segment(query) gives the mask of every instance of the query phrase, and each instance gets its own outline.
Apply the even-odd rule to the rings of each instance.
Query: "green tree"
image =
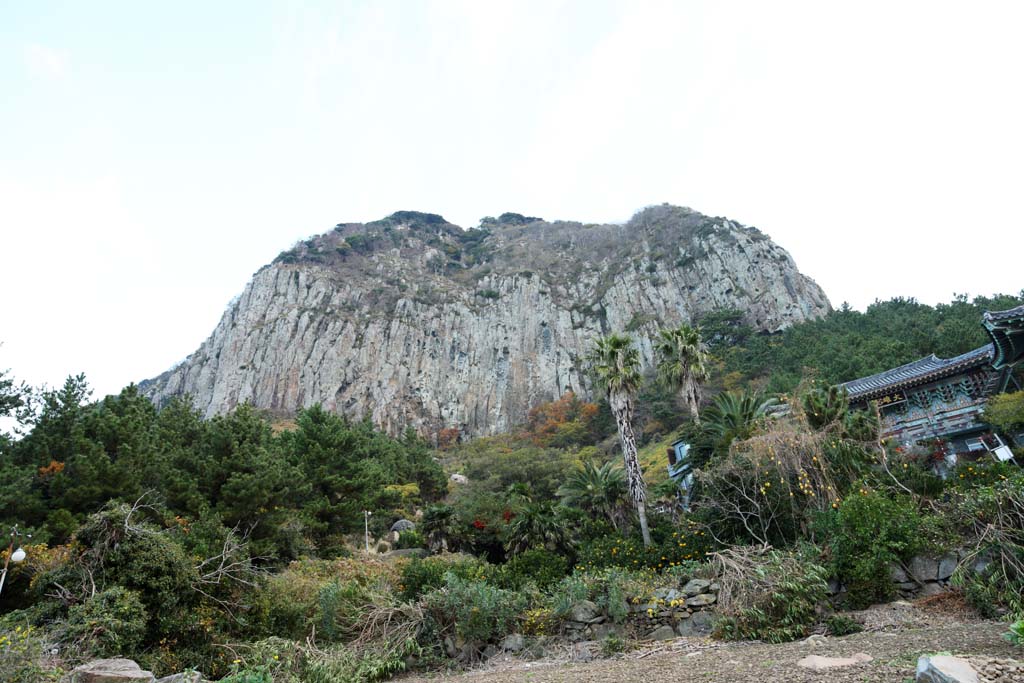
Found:
[[[670,388],[678,391],[683,403],[688,406],[693,422],[699,423],[699,407],[703,385],[709,378],[708,362],[709,358],[707,346],[704,342],[699,328],[683,324],[678,327],[660,330],[654,347],[659,356],[658,373],[660,381]]]
[[[506,530],[506,550],[516,555],[532,548],[542,548],[552,551],[561,551],[568,543],[568,530],[558,514],[555,504],[548,502],[539,503],[529,502],[518,507],[518,512],[511,520]]]
[[[574,472],[559,489],[557,493],[565,505],[576,507],[590,514],[599,514],[606,517],[616,530],[619,530],[618,517],[626,492],[626,481],[621,468],[616,467],[609,461],[598,467],[591,460],[583,461],[582,467]]]
[[[705,414],[704,431],[711,435],[715,445],[715,452],[720,455],[726,454],[732,442],[737,439],[746,439],[750,437],[759,421],[765,417],[767,409],[779,402],[773,398],[764,398],[755,393],[744,391],[727,391],[716,396],[712,406]]]
[[[646,486],[637,455],[636,439],[633,428],[633,402],[641,383],[639,356],[630,336],[613,334],[597,340],[589,358],[599,386],[604,390],[617,427],[621,443],[628,486],[634,504],[637,510],[645,546],[651,546],[651,541],[646,512]]]

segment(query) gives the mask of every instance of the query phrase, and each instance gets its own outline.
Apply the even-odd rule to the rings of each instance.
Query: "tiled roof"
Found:
[[[1024,305],[1022,305],[1017,307],[1003,311],[994,312],[988,311],[983,314],[983,320],[986,322],[1000,322],[1020,318],[1024,318]]]
[[[993,357],[993,346],[989,344],[966,353],[949,359],[941,359],[933,354],[919,360],[871,376],[850,381],[839,386],[846,389],[850,399],[864,398],[876,392],[882,393],[909,385],[922,383],[954,374],[964,369],[989,364]]]

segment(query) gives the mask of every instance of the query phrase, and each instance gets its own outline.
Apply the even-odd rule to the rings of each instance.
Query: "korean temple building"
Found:
[[[852,409],[864,409],[877,401],[882,421],[883,437],[896,440],[906,446],[938,440],[945,444],[947,465],[952,465],[960,458],[990,456],[1003,461],[1013,459],[1007,441],[1024,448],[1024,433],[998,434],[980,419],[987,399],[998,393],[1022,389],[1013,378],[1012,369],[1024,359],[1024,305],[1005,311],[983,313],[982,324],[990,339],[988,344],[953,358],[941,359],[934,355],[867,377],[856,379],[840,385],[846,390]],[[668,468],[670,476],[680,483],[686,506],[693,477],[688,457],[689,445],[680,439],[668,448]]]
[[[873,401],[878,403],[882,420],[883,436],[911,446],[919,442],[938,440],[945,443],[952,461],[959,455],[992,453],[997,459],[1005,460],[1011,457],[1006,438],[1015,439],[1024,446],[1023,435],[998,435],[980,419],[986,400],[995,394],[1019,388],[1012,375],[1012,368],[1024,358],[1024,305],[1009,310],[984,313],[982,323],[990,339],[990,343],[953,358],[941,359],[934,355],[867,377],[840,384],[846,390],[852,408],[867,408]]]

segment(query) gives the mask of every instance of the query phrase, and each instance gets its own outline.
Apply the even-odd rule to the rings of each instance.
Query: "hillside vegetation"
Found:
[[[16,415],[22,435],[0,437],[0,524],[17,527],[28,558],[13,568],[0,597],[0,679],[21,683],[56,679],[60,672],[87,658],[128,655],[160,675],[193,668],[231,683],[375,681],[407,668],[432,669],[477,661],[500,648],[542,648],[595,615],[608,624],[601,644],[609,654],[676,613],[715,604],[714,632],[719,637],[777,642],[806,636],[828,613],[823,629],[854,629],[830,610],[863,607],[896,596],[889,568],[922,553],[964,552],[954,579],[970,603],[987,616],[1024,615],[1024,477],[1015,466],[966,462],[945,481],[930,472],[930,452],[879,445],[872,415],[852,411],[826,387],[930,354],[954,355],[983,344],[980,311],[1018,305],[1023,297],[998,296],[929,307],[903,298],[875,304],[862,314],[845,308],[771,336],[753,333],[735,311],[719,311],[701,320],[710,355],[698,425],[676,392],[650,372],[639,378],[634,421],[646,483],[651,544],[643,543],[622,462],[614,415],[607,401],[589,402],[571,393],[533,408],[524,423],[503,435],[474,439],[444,429],[429,443],[410,432],[399,439],[313,406],[283,424],[245,404],[225,416],[204,420],[185,398],[158,410],[133,387],[92,403],[84,377],[71,377],[60,390],[35,392],[0,374],[0,416]],[[688,439],[698,471],[692,510],[682,511],[666,472],[665,450],[678,435]],[[1024,427],[1024,392],[993,400],[990,418],[1004,430]],[[837,578],[847,589],[830,599],[826,579]],[[413,520],[416,528],[388,534],[399,519]],[[393,549],[410,549],[427,560],[385,554]],[[786,417],[772,417],[779,403],[789,406]]]

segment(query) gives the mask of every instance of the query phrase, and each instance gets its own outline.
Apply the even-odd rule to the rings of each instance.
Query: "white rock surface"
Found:
[[[238,299],[231,303],[211,336],[184,363],[141,385],[143,392],[160,404],[175,395],[190,394],[205,416],[223,413],[244,402],[284,415],[317,403],[358,420],[366,416],[394,435],[411,426],[427,437],[444,428],[458,428],[464,436],[503,432],[524,421],[530,407],[572,391],[587,398],[593,395],[584,360],[595,338],[612,331],[627,331],[637,338],[642,362],[647,367],[655,360],[651,341],[660,324],[673,325],[722,308],[740,309],[754,329],[773,331],[826,314],[830,304],[819,286],[799,272],[789,254],[757,230],[676,207],[660,206],[644,210],[624,225],[587,226],[560,222],[496,228],[483,242],[489,260],[468,265],[469,252],[457,227],[388,226],[387,243],[360,254],[336,252],[373,226],[340,226],[258,271]],[[461,260],[444,261],[450,251]]]
[[[864,653],[857,653],[849,657],[828,657],[817,655],[811,655],[803,658],[797,662],[798,666],[816,671],[821,671],[830,669],[854,666],[873,661],[874,658]]]
[[[925,656],[919,658],[916,672],[915,683],[978,683],[979,679],[977,672],[971,664],[963,659],[947,655],[936,655],[931,657]]]

